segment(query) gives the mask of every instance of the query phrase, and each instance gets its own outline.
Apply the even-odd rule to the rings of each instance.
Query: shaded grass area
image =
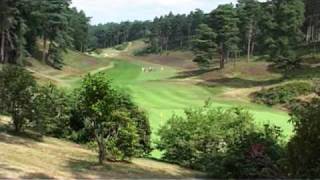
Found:
[[[118,179],[137,178],[176,179],[204,177],[204,174],[179,167],[179,166],[153,161],[146,159],[133,159],[132,163],[122,163],[124,162],[113,163],[105,162],[105,165],[98,165],[97,162],[96,153],[89,150],[79,145],[70,142],[47,137],[43,137],[42,141],[38,141],[31,138],[22,137],[0,132],[0,178],[3,179],[85,179]]]

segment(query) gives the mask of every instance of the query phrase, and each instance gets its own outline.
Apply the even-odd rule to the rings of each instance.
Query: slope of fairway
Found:
[[[95,73],[114,67],[112,63],[109,59],[100,58],[96,58],[82,53],[69,50],[68,52],[64,54],[64,65],[61,70],[55,69],[43,63],[38,60],[31,58],[28,59],[28,66],[26,67],[40,83],[46,83],[50,82],[59,86],[67,88],[73,88],[79,84],[79,82],[83,76],[90,72]]]
[[[289,117],[287,113],[274,109],[259,105],[244,102],[234,101],[218,98],[218,95],[225,91],[225,89],[218,87],[212,87],[210,88],[197,85],[191,81],[185,80],[186,81],[170,78],[176,75],[176,70],[166,66],[162,72],[160,65],[150,65],[154,68],[154,72],[142,72],[141,68],[149,65],[145,63],[119,60],[114,60],[114,68],[106,71],[109,78],[113,79],[114,84],[119,87],[126,90],[131,94],[138,105],[143,108],[149,113],[153,134],[153,138],[157,138],[156,133],[160,126],[164,124],[173,114],[183,114],[184,109],[191,107],[198,107],[204,105],[205,100],[210,98],[213,102],[213,106],[218,107],[227,107],[240,106],[249,110],[253,115],[258,125],[262,125],[266,123],[274,124],[283,128],[285,135],[290,135],[292,131],[292,127],[288,122]],[[160,154],[153,154],[157,157]]]

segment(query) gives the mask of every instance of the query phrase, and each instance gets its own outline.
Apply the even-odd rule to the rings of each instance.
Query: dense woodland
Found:
[[[305,4],[303,0],[272,0],[262,3],[255,0],[239,0],[238,5],[228,4],[221,5],[208,14],[198,9],[188,14],[176,15],[172,13],[156,18],[152,21],[140,21],[104,24],[89,26],[90,19],[83,12],[70,7],[71,2],[67,0],[0,0],[0,62],[6,65],[1,65],[0,78],[0,113],[12,117],[13,130],[18,134],[26,130],[49,136],[66,139],[85,144],[97,151],[99,164],[103,164],[106,159],[113,162],[127,160],[136,157],[148,157],[153,148],[163,151],[163,160],[208,173],[211,177],[222,178],[318,178],[320,173],[319,142],[320,117],[319,82],[312,84],[298,82],[264,90],[254,94],[255,101],[269,105],[290,104],[289,110],[294,131],[288,142],[284,140],[281,128],[269,125],[258,127],[254,122],[254,117],[249,111],[238,107],[226,109],[213,107],[209,101],[202,107],[188,109],[183,116],[174,115],[158,132],[159,139],[151,143],[151,130],[147,114],[137,106],[129,95],[113,86],[103,73],[85,76],[79,88],[70,92],[60,89],[53,85],[39,85],[31,74],[23,66],[29,57],[33,57],[56,68],[63,68],[63,53],[70,49],[85,52],[91,50],[110,47],[138,39],[144,38],[149,46],[140,53],[161,53],[171,50],[191,50],[195,56],[194,60],[202,68],[211,68],[216,62],[222,70],[227,62],[240,56],[246,56],[249,62],[253,56],[258,56],[274,63],[275,67],[280,68],[286,72],[300,67],[301,58],[307,51],[303,30],[305,19]],[[293,97],[309,94],[314,93],[314,98],[309,101],[292,101]]]
[[[23,64],[24,57],[29,56],[33,56],[57,68],[62,68],[62,53],[69,48],[84,52],[87,48],[88,40],[88,30],[90,18],[86,17],[85,13],[74,8],[70,8],[71,0],[46,0],[42,1],[26,0],[1,0],[0,5],[0,32],[1,36],[0,57],[0,61],[3,63],[8,63]]]
[[[302,31],[305,20],[305,3],[301,0],[288,1],[284,0],[275,0],[262,3],[255,0],[239,0],[237,5],[229,4],[221,5],[208,14],[198,9],[188,14],[181,14],[175,15],[171,13],[165,16],[157,17],[152,21],[141,21],[101,24],[89,27],[90,18],[86,17],[85,13],[70,7],[70,1],[66,0],[42,1],[21,0],[17,1],[3,0],[1,6],[1,49],[1,62],[22,63],[22,59],[27,55],[34,56],[60,69],[63,64],[62,54],[68,47],[83,52],[91,49],[112,47],[130,41],[145,38],[150,47],[139,53],[165,52],[169,50],[178,49],[193,50],[196,56],[195,61],[202,67],[209,67],[216,62],[215,59],[219,59],[220,68],[224,68],[224,64],[231,58],[236,58],[241,55],[246,55],[249,61],[253,55],[266,55],[268,59],[274,61],[280,68],[290,69],[299,65],[301,55],[299,50],[305,39]],[[203,33],[213,34],[211,38],[205,42],[201,40]],[[206,24],[208,28],[198,30],[200,24]],[[208,54],[198,48],[211,49]]]
[[[265,2],[259,2],[256,0],[239,0],[237,5],[229,4],[221,5],[209,13],[205,13],[201,10],[196,10],[188,14],[180,14],[174,15],[172,12],[167,15],[155,18],[152,22],[148,21],[142,22],[138,21],[134,22],[112,23],[90,27],[90,48],[104,48],[113,46],[131,40],[145,38],[150,47],[139,53],[161,53],[170,50],[180,49],[185,50],[193,50],[196,56],[195,61],[203,67],[209,67],[215,62],[214,59],[220,59],[220,68],[224,68],[224,64],[231,58],[235,58],[246,55],[249,61],[253,55],[267,55],[267,58],[273,61],[281,68],[289,69],[298,66],[301,54],[296,51],[304,44],[303,26],[305,19],[305,3],[301,0],[295,0],[291,1],[281,0],[276,0]],[[202,28],[198,26],[204,23],[209,28]],[[211,34],[212,38],[202,37],[205,34]],[[204,47],[204,52],[198,49]],[[207,55],[208,49],[211,49]]]

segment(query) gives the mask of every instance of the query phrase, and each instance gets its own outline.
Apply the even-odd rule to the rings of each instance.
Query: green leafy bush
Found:
[[[289,169],[293,177],[298,178],[319,178],[320,174],[320,156],[319,158],[320,147],[320,99],[316,98],[309,102],[301,102],[299,105],[292,109],[292,117],[291,121],[294,126],[294,130],[295,134],[291,139],[288,144],[288,161]]]
[[[260,130],[254,126],[253,119],[251,115],[246,111],[240,108],[234,108],[226,109],[216,108],[209,106],[204,107],[196,109],[190,109],[185,111],[185,117],[174,116],[169,120],[167,124],[162,127],[159,132],[160,139],[157,143],[157,147],[164,152],[163,159],[170,162],[195,169],[209,172],[212,177],[219,178],[245,178],[280,177],[281,172],[275,162],[280,159],[282,151],[281,145],[278,142],[281,132],[279,128],[266,126],[264,130]]]
[[[151,131],[147,116],[134,104],[129,96],[112,87],[110,81],[106,80],[106,74],[101,73],[94,75],[89,75],[84,78],[81,88],[75,91],[76,106],[72,111],[73,116],[70,123],[72,128],[81,134],[73,133],[72,138],[80,138],[79,140],[87,143],[91,141],[94,141],[99,153],[99,162],[102,163],[107,158],[111,160],[125,160],[137,156],[142,156],[149,153],[151,151],[150,144],[150,139]]]
[[[289,102],[298,97],[298,96],[311,94],[315,90],[313,85],[311,83],[305,82],[293,82],[282,85],[281,85],[267,89],[264,89],[260,91],[253,94],[253,98],[255,102],[260,103],[261,103],[272,106],[272,105],[283,104],[289,103]]]
[[[35,91],[35,95],[33,99],[33,121],[34,121],[31,125],[34,129],[43,134],[60,138],[66,138],[70,132],[70,120],[72,103],[72,98],[64,91],[51,84],[42,86],[38,86]]]
[[[267,125],[265,125],[264,129],[254,132],[250,132],[243,135],[234,142],[236,143],[230,145],[230,148],[224,157],[222,161],[222,172],[216,171],[214,170],[218,168],[215,168],[210,171],[215,174],[224,173],[224,177],[233,178],[282,178],[287,176],[286,170],[284,167],[286,152],[284,146],[282,142],[282,130],[278,127]]]
[[[21,132],[26,128],[30,128],[41,134],[49,135],[57,137],[65,137],[69,132],[70,104],[71,104],[70,99],[64,91],[62,91],[53,85],[39,86],[31,75],[31,74],[21,67],[12,65],[5,65],[0,74],[0,112],[4,113],[12,117],[14,127],[16,132]]]
[[[31,74],[22,68],[14,65],[5,65],[0,73],[0,112],[10,115],[12,118],[14,127],[16,132],[20,132],[32,121],[33,113],[32,105],[33,103],[34,92],[36,88],[36,83]]]

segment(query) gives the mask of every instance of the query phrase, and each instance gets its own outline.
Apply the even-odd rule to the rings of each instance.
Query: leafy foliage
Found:
[[[209,67],[212,63],[215,50],[216,46],[215,41],[216,35],[213,31],[208,25],[202,24],[201,24],[197,30],[197,34],[193,41],[193,47],[192,49],[195,55],[195,57],[194,62],[198,63],[200,67],[204,67],[205,68]]]
[[[251,132],[244,134],[231,145],[229,150],[225,156],[222,163],[223,172],[225,177],[232,178],[275,178],[286,177],[285,169],[283,169],[286,155],[285,149],[282,143],[282,132],[280,128],[275,126],[265,125],[263,130],[259,130],[255,132]],[[219,174],[219,167],[214,167],[216,168],[212,169],[213,174]]]
[[[5,65],[0,73],[0,112],[7,114],[12,116],[13,124],[16,132],[21,132],[24,128],[29,127],[34,128],[38,133],[60,137],[65,137],[69,133],[68,126],[69,128],[70,108],[70,100],[64,91],[59,90],[54,85],[38,86],[32,76],[24,69],[18,66],[10,65]]]
[[[33,117],[33,109],[32,109],[34,90],[36,87],[36,83],[32,76],[28,72],[22,68],[17,66],[9,65],[5,65],[0,73],[0,101],[1,103],[0,108],[0,112],[8,114],[12,116],[13,124],[16,132],[20,133],[28,123],[32,121]]]
[[[254,54],[256,46],[257,36],[259,29],[259,28],[258,24],[261,19],[261,4],[256,0],[238,0],[237,10],[238,12],[239,20],[240,40],[240,44],[243,44],[242,49],[242,50],[247,52],[247,59],[249,60],[251,59],[251,55]]]
[[[263,103],[271,106],[274,105],[281,104],[285,104],[290,102],[299,96],[306,95],[310,94],[314,92],[314,87],[311,83],[305,82],[292,82],[286,84],[273,87],[268,89],[264,89],[260,91],[253,94],[254,101],[259,103]]]
[[[275,127],[265,126],[265,130],[259,130],[254,127],[252,116],[246,111],[240,108],[233,108],[225,110],[218,108],[214,108],[209,105],[202,108],[186,110],[185,117],[173,116],[166,125],[159,130],[160,139],[158,143],[158,148],[164,151],[163,158],[168,161],[192,168],[209,172],[214,178],[246,178],[279,177],[281,172],[275,163],[282,157],[284,151],[278,141],[281,137],[281,130]]]
[[[210,22],[211,22],[210,26],[214,29],[217,34],[217,42],[219,50],[218,51],[220,55],[220,68],[223,69],[224,67],[225,62],[230,56],[230,54],[239,51],[239,44],[240,40],[239,35],[239,29],[238,27],[239,19],[237,16],[237,12],[233,4],[224,4],[226,5],[221,5],[210,13]]]
[[[304,22],[304,15],[305,9],[303,0],[275,0],[264,6],[263,10],[264,14],[260,23],[261,28],[263,33],[261,34],[262,40],[263,38],[262,44],[264,44],[271,61],[275,62],[276,66],[280,68],[284,68],[285,70],[289,70],[296,67],[300,64],[301,59],[299,54],[297,50],[299,45],[303,39],[303,35],[301,30]]]
[[[68,94],[51,84],[43,86],[38,86],[34,93],[33,102],[32,104],[33,108],[33,121],[34,121],[32,125],[34,129],[43,134],[61,138],[67,137],[70,132],[70,119],[72,99]]]
[[[300,105],[293,109],[292,117],[291,121],[294,126],[295,135],[293,136],[288,144],[288,162],[290,170],[293,177],[302,178],[319,178],[320,168],[320,160],[318,154],[319,150],[320,139],[319,141],[320,123],[319,119],[320,115],[320,100],[317,98],[309,102],[302,102]]]
[[[76,114],[80,117],[84,128],[85,128],[92,139],[88,140],[94,140],[98,148],[99,156],[99,162],[102,164],[107,155],[109,159],[116,160],[121,160],[141,155],[150,152],[150,142],[149,138],[151,133],[149,124],[146,117],[132,102],[129,97],[111,87],[110,82],[105,78],[105,74],[99,73],[100,74],[86,76],[82,84],[81,88],[77,90],[76,98],[77,106],[75,110]]]
[[[42,52],[41,60],[57,68],[61,68],[63,59],[62,58],[61,53],[68,48],[74,48],[77,50],[82,51],[86,50],[88,41],[88,34],[89,18],[87,18],[83,12],[79,12],[74,8],[70,8],[71,0],[44,0],[40,1],[26,0],[19,0],[15,1],[9,0],[2,0],[0,6],[1,6],[0,21],[0,62],[3,63],[23,64],[24,56],[31,55],[39,59],[37,53]],[[40,49],[37,45],[38,39],[42,39],[43,45]]]
[[[190,109],[185,111],[186,118],[177,116],[173,116],[159,131],[160,139],[158,143],[158,147],[160,150],[164,150],[164,154],[163,158],[166,160],[197,169],[204,170],[208,170],[218,162],[216,157],[222,156],[227,149],[229,144],[233,144],[236,137],[246,131],[252,131],[254,127],[252,117],[246,112],[241,109],[236,108],[225,110],[210,107],[208,106],[198,109]]]

